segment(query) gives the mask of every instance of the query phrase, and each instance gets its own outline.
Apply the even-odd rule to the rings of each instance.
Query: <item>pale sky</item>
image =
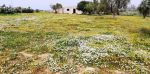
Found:
[[[29,6],[34,9],[50,10],[48,9],[50,9],[50,5],[57,3],[61,3],[64,7],[67,6],[76,6],[78,2],[82,1],[80,0],[0,0],[0,5],[6,4],[7,5],[11,5],[15,7],[18,6],[25,7],[29,7]],[[131,4],[135,4],[133,5],[138,6],[142,0],[131,0]]]

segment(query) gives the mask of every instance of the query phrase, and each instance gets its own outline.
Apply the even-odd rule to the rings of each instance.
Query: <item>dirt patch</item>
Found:
[[[29,54],[25,52],[20,52],[20,54],[24,56],[26,58],[32,58],[33,56],[33,54]]]
[[[32,72],[32,74],[54,74],[46,67],[42,67],[38,68],[35,68]]]
[[[89,67],[85,67],[87,68],[82,68],[79,73],[80,74],[98,74],[98,69],[97,68]]]

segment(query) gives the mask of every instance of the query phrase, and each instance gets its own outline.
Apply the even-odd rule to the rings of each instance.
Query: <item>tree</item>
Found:
[[[35,11],[29,7],[28,8],[16,7],[15,8],[10,6],[3,5],[1,6],[0,7],[0,13],[4,14],[8,14],[21,13],[33,13]]]
[[[27,7],[29,8],[22,8],[22,13],[33,13],[34,11],[35,10],[31,9],[31,7]]]
[[[37,13],[41,11],[38,9],[35,10],[36,14]]]
[[[51,6],[51,8],[56,12],[54,13],[58,13],[58,9],[61,9],[63,7],[60,3],[56,3],[56,4]]]
[[[5,4],[1,6],[0,9],[0,13],[5,14],[14,14],[15,13],[14,10],[15,9],[10,6],[8,8]]]
[[[146,15],[147,17],[150,13],[150,0],[143,0],[139,7],[138,8],[138,9],[141,15],[142,13],[144,19],[145,17],[146,19]]]
[[[6,11],[5,14],[14,14],[15,13],[14,8],[13,9],[10,5],[9,7],[6,7]]]
[[[107,6],[107,7],[113,15],[115,18],[116,13],[118,15],[121,13],[119,13],[121,9],[126,9],[128,4],[130,1],[131,0],[106,0],[106,2],[105,2]],[[102,0],[102,1],[103,1],[104,0]]]
[[[22,13],[22,8],[20,7],[16,7],[15,9],[15,13]]]
[[[93,0],[93,4],[94,2],[93,6],[95,15],[96,13],[97,15],[97,8],[99,4],[99,0]]]
[[[87,5],[91,2],[87,1],[82,1],[78,3],[77,8],[79,10],[83,12],[83,14],[86,14],[87,12],[87,7],[86,9]]]
[[[130,1],[131,0],[116,0],[116,5],[117,3],[116,7],[117,5],[117,15],[120,15],[120,11],[118,10],[125,9],[126,9],[128,4]]]
[[[6,9],[6,5],[4,5],[6,4],[2,5],[0,9],[0,13],[5,13]]]
[[[91,2],[91,3],[86,4],[86,5],[85,9],[88,14],[90,14],[94,13],[94,3]]]
[[[108,14],[110,9],[109,8],[107,1],[108,0],[100,0],[100,2],[97,6],[97,11],[96,9],[97,14]]]

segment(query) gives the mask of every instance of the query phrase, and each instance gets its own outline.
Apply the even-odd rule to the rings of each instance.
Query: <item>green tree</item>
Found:
[[[130,1],[131,0],[106,0],[105,5],[106,3],[107,7],[113,15],[114,17],[117,13],[117,15],[121,14],[119,13],[121,9],[126,9],[128,4]],[[103,1],[104,0],[102,0],[102,1]]]
[[[16,7],[15,9],[15,13],[22,13],[22,8],[20,7]]]
[[[94,3],[91,2],[91,3],[86,4],[86,7],[85,8],[87,13],[89,14],[93,14],[94,12]]]
[[[101,0],[101,1],[97,6],[97,11],[96,9],[97,14],[105,14],[109,13],[108,4],[107,5],[107,0]]]
[[[51,8],[56,12],[54,13],[58,13],[58,9],[60,9],[64,6],[61,5],[63,4],[57,3],[56,4],[51,6]]]
[[[0,9],[0,13],[5,13],[6,9],[6,5],[5,4],[1,6]]]
[[[142,13],[144,19],[145,17],[146,19],[146,15],[147,17],[150,13],[150,0],[143,0],[139,7],[138,8],[138,9],[141,15]]]
[[[126,9],[128,4],[130,1],[131,0],[116,0],[117,11],[117,15],[120,15],[119,11],[120,12],[119,10],[124,9]]]
[[[93,0],[94,5],[93,3],[94,13],[97,14],[97,12],[98,8],[97,8],[99,4],[99,0]]]
[[[87,1],[82,1],[78,3],[77,8],[79,10],[83,12],[83,14],[86,14],[87,12],[87,5],[91,2]]]

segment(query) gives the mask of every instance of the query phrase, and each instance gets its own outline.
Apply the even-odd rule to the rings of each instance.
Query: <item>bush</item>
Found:
[[[35,11],[29,7],[27,8],[22,8],[22,13],[33,13]]]
[[[37,13],[41,11],[38,9],[36,9],[35,12],[37,12]]]
[[[11,14],[15,13],[14,10],[14,8],[5,6],[6,5],[4,5],[0,7],[0,13],[7,14]]]
[[[39,12],[38,8],[37,10],[33,10],[33,9],[29,7],[27,8],[18,7],[14,7],[14,8],[10,6],[9,7],[5,5],[1,5],[3,6],[0,6],[0,13],[3,14],[8,14],[21,13],[34,13],[34,11]]]

